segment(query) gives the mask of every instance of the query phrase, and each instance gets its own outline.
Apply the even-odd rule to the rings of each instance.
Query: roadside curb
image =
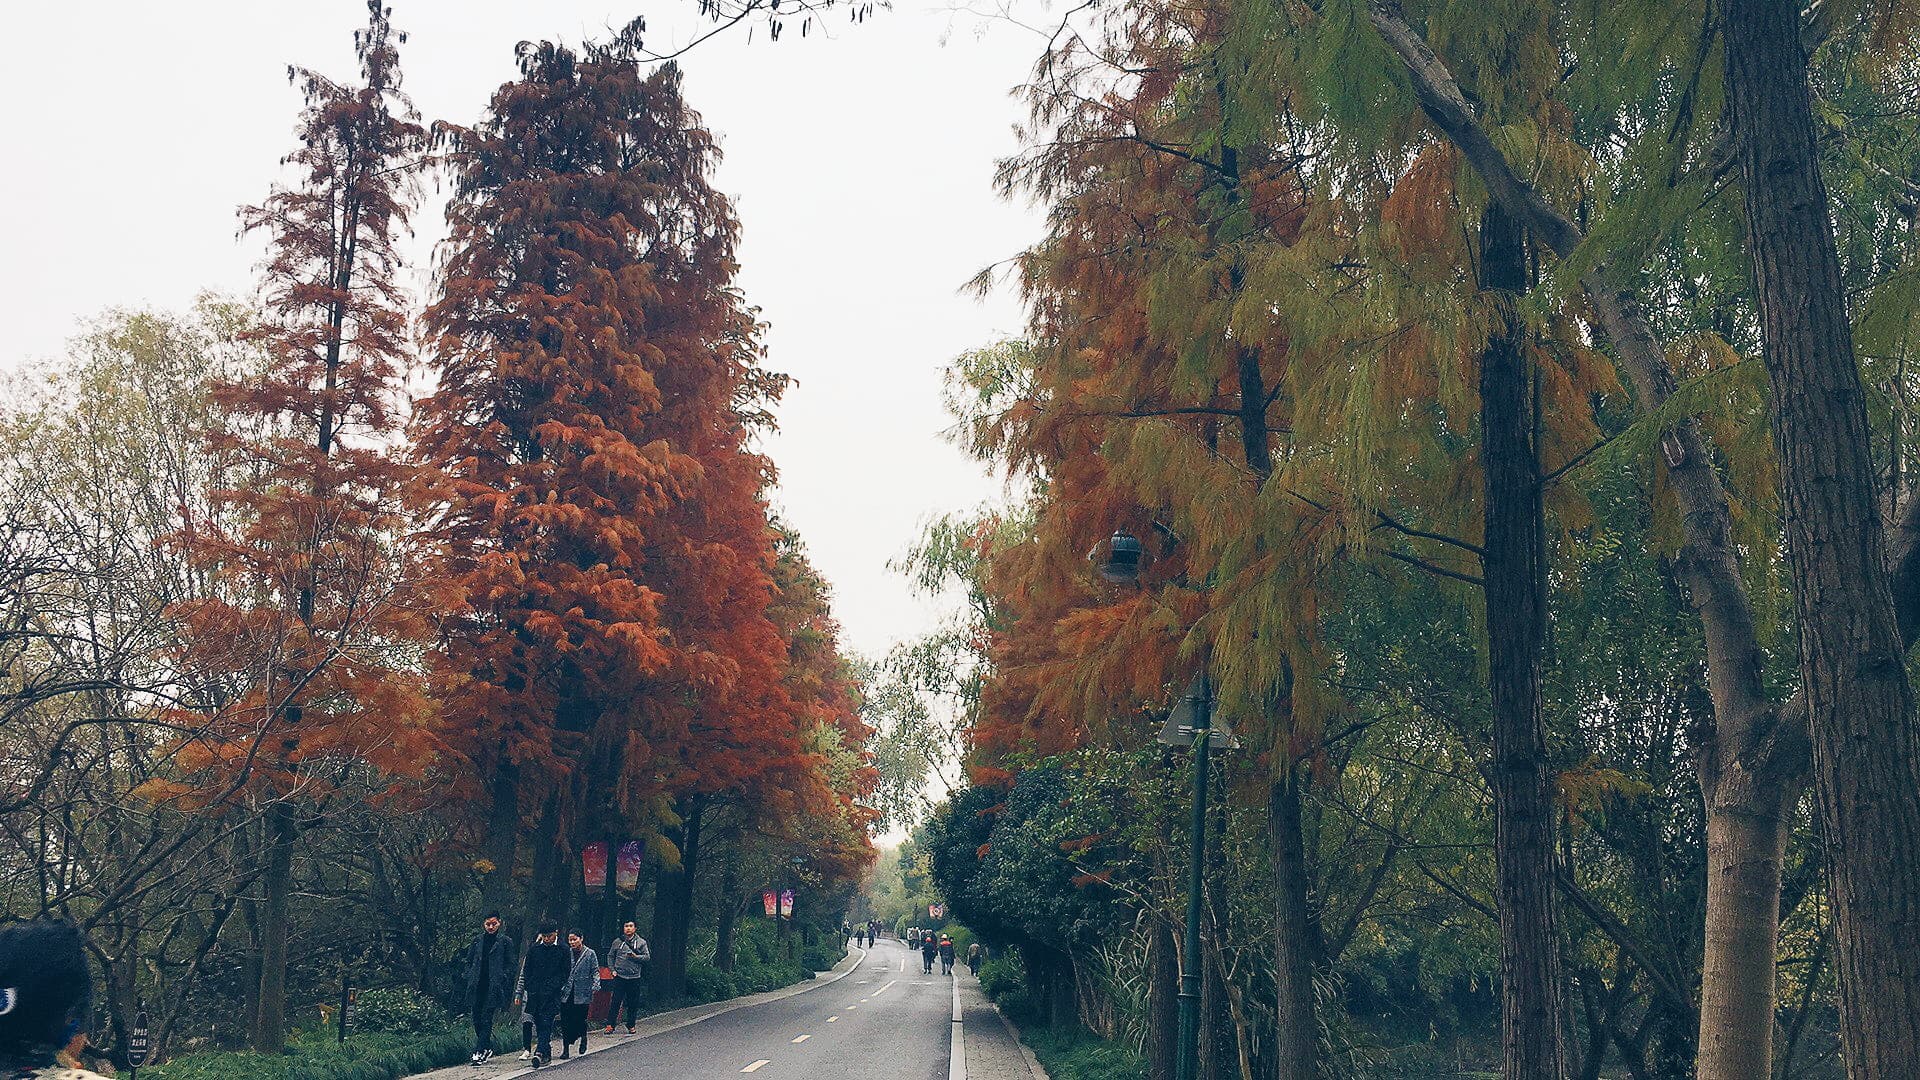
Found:
[[[1050,1076],[1026,1042],[1017,1024],[1003,1013],[997,1004],[989,998],[987,1002],[1011,1034],[1035,1080],[1051,1080]]]
[[[950,972],[949,977],[952,999],[950,1033],[950,1063],[948,1080],[967,1080],[963,1009],[960,993],[960,979],[957,972]]]
[[[866,957],[870,950],[848,946],[848,954],[830,970],[814,973],[814,978],[773,990],[667,1011],[642,1018],[639,1032],[594,1046],[569,1060],[579,1060],[647,1038],[688,1027],[733,1011],[781,1000],[832,984],[850,974]],[[497,1056],[489,1065],[458,1064],[407,1077],[401,1080],[505,1080],[551,1072],[563,1063],[555,1059],[539,1070],[515,1060],[510,1062]],[[498,1072],[502,1065],[511,1066]]]

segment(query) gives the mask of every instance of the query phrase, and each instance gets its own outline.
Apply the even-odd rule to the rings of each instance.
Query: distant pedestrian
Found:
[[[529,948],[524,967],[527,1011],[533,1022],[537,1044],[533,1054],[534,1067],[539,1068],[551,1060],[554,1022],[560,1007],[560,999],[571,971],[571,960],[567,948],[560,944],[557,924],[550,921],[542,925],[535,944]]]
[[[922,933],[920,940],[920,949],[923,960],[923,973],[931,973],[934,960],[938,952],[938,943],[930,930]]]
[[[0,927],[0,1077],[48,1080],[104,1080],[97,1073],[62,1068],[62,1058],[77,1063],[86,1041],[85,1024],[91,1008],[91,978],[82,937],[73,924],[59,921],[32,921]]]
[[[562,1061],[570,1057],[573,1045],[577,1040],[582,1055],[586,1052],[588,1013],[595,993],[600,989],[601,983],[599,960],[595,951],[585,945],[582,935],[576,931],[568,935],[569,972],[560,997],[560,1012],[562,1023],[563,1048],[559,1056]]]
[[[608,964],[615,975],[605,1034],[613,1034],[624,1005],[627,1013],[626,1032],[634,1034],[640,1009],[645,965],[650,961],[650,951],[647,941],[637,933],[637,926],[632,920],[624,924],[622,936],[613,941],[609,951]]]
[[[514,947],[511,938],[501,932],[502,921],[497,912],[489,912],[483,921],[483,932],[472,943],[466,952],[465,1001],[470,1011],[475,1038],[471,1063],[482,1064],[493,1056],[491,1040],[495,1014],[510,1001]]]
[[[939,939],[938,951],[942,966],[942,975],[951,975],[955,959],[955,945],[951,938],[943,934]]]
[[[979,942],[972,942],[967,949],[967,961],[971,974],[977,977],[982,959],[983,949]]]

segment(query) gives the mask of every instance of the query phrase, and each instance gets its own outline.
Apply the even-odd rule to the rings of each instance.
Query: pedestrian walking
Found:
[[[932,933],[930,931],[922,933],[920,940],[920,949],[923,960],[923,973],[931,973],[934,960],[938,952],[938,944]]]
[[[939,940],[938,951],[942,966],[942,975],[951,975],[955,959],[955,944],[949,936],[942,934]]]
[[[569,972],[560,997],[563,1047],[559,1057],[564,1060],[570,1057],[573,1045],[577,1040],[582,1055],[586,1052],[588,1014],[594,994],[600,989],[601,983],[599,959],[593,949],[586,946],[582,935],[576,931],[568,935]]]
[[[525,969],[523,963],[522,974],[514,992],[514,999],[520,1003],[520,1017],[523,1048],[519,1056],[520,1060],[529,1060],[533,1057],[535,1026],[526,993],[525,978]]]
[[[465,999],[470,1011],[475,1037],[471,1063],[481,1064],[493,1057],[492,1032],[496,1012],[510,1001],[514,948],[511,938],[501,931],[502,921],[497,912],[489,912],[483,922],[483,933],[472,942],[466,953]]]
[[[0,928],[0,1077],[46,1080],[104,1080],[97,1073],[64,1068],[62,1059],[76,1065],[86,1042],[85,1025],[91,1009],[92,981],[82,937],[72,924],[61,921],[31,921]]]
[[[972,942],[967,949],[967,962],[971,974],[977,977],[982,959],[983,947],[977,942]]]
[[[612,997],[607,1018],[606,1034],[613,1034],[624,1006],[627,1013],[626,1032],[634,1034],[640,1010],[645,965],[650,961],[650,951],[647,941],[637,933],[637,926],[632,920],[624,924],[622,935],[613,942],[609,950],[608,965],[612,970],[614,978]]]
[[[560,1008],[560,998],[569,978],[572,962],[566,947],[560,944],[558,925],[549,921],[541,926],[536,942],[528,951],[523,976],[526,987],[526,1009],[533,1023],[536,1043],[532,1057],[534,1068],[540,1068],[552,1059],[552,1038],[555,1020]]]

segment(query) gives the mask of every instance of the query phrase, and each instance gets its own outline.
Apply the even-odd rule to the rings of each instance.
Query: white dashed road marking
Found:
[[[810,1034],[803,1034],[789,1041],[794,1044],[803,1043],[813,1036]]]
[[[770,1063],[770,1059],[760,1059],[748,1065],[741,1070],[742,1073],[752,1073],[756,1072],[766,1065]]]
[[[827,1022],[829,1023],[836,1022],[839,1018],[838,1014],[828,1017]]]
[[[894,980],[889,982],[879,990],[875,991],[873,996],[877,997],[885,992],[898,982],[898,980]]]

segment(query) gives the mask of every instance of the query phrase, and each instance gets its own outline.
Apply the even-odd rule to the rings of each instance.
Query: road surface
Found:
[[[640,1036],[591,1034],[588,1056],[553,1063],[533,1074],[558,1080],[725,1080],[749,1075],[758,1080],[1038,1080],[1010,1032],[960,965],[956,977],[922,973],[920,956],[896,941],[883,940],[834,981],[774,1000],[738,1007],[660,1031],[670,1014],[642,1022]],[[516,1047],[483,1068],[460,1067],[427,1074],[433,1080],[502,1080],[527,1074],[524,1063],[511,1059]],[[953,1054],[956,1025],[963,1031],[963,1052]],[[953,1023],[958,1005],[965,1023]]]

